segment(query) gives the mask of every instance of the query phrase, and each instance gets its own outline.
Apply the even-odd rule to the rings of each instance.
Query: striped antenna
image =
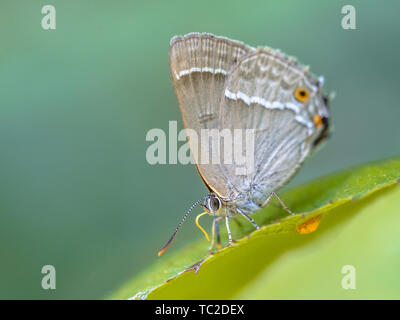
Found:
[[[169,246],[184,222],[192,210],[201,202],[205,200],[208,196],[206,196],[196,201],[188,210],[185,214],[180,222],[172,235],[168,241],[162,249],[158,252],[158,256],[160,256],[166,251]]]

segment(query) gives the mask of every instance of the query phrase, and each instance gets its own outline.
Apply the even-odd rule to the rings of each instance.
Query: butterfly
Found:
[[[195,162],[200,175],[210,193],[195,202],[186,213],[167,243],[159,252],[159,256],[167,249],[190,212],[199,204],[206,210],[196,218],[196,223],[208,238],[207,234],[197,221],[201,215],[208,214],[213,217],[213,242],[216,234],[217,246],[221,248],[221,243],[218,222],[225,220],[229,243],[233,242],[228,218],[238,215],[244,216],[256,229],[260,228],[251,217],[252,213],[265,206],[275,197],[289,214],[293,214],[276,192],[280,188],[291,180],[308,156],[327,138],[329,131],[329,120],[328,95],[323,92],[323,77],[317,77],[310,73],[309,68],[298,63],[295,58],[286,55],[280,51],[266,47],[253,48],[240,42],[206,33],[190,33],[183,36],[176,36],[171,39],[169,54],[170,71],[173,85],[179,105],[191,152],[197,155]],[[253,157],[252,170],[240,170],[237,161],[224,162],[219,149],[220,162],[200,161],[199,153],[211,153],[220,147],[222,142],[208,145],[198,150],[198,143],[188,132],[200,135],[205,130],[239,130],[252,132],[253,148],[248,147]]]

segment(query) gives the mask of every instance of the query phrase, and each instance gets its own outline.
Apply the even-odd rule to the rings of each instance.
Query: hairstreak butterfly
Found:
[[[177,36],[171,39],[169,55],[170,72],[174,88],[179,104],[191,152],[196,154],[195,160],[198,171],[210,193],[193,204],[186,213],[168,242],[159,253],[160,256],[168,247],[190,212],[199,204],[206,210],[196,218],[196,223],[208,238],[207,234],[198,223],[198,218],[207,213],[213,217],[213,241],[215,236],[220,248],[219,221],[225,220],[230,245],[232,240],[229,224],[229,218],[235,215],[241,215],[251,222],[255,228],[259,228],[251,217],[252,213],[268,204],[275,197],[289,214],[293,214],[275,191],[291,180],[304,161],[328,135],[329,127],[328,97],[322,90],[323,78],[312,75],[307,67],[300,64],[295,59],[268,47],[253,48],[240,42],[206,33],[191,33],[184,36]],[[253,152],[251,170],[238,170],[237,161],[226,162],[222,158],[223,150],[222,141],[198,149],[197,141],[189,136],[189,131],[200,136],[203,130],[240,130],[252,132],[252,148],[245,146],[244,150]],[[200,161],[202,154],[211,153],[221,147],[218,153],[221,161],[213,162]]]

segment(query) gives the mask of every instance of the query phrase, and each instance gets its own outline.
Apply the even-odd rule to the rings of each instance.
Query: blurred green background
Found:
[[[154,127],[168,130],[168,120],[177,120],[182,128],[179,111],[169,75],[168,56],[169,40],[172,36],[194,31],[214,33],[243,41],[253,46],[268,45],[298,57],[300,61],[311,66],[313,73],[325,75],[327,90],[337,92],[331,108],[335,132],[324,148],[308,161],[291,184],[296,184],[350,165],[396,155],[400,150],[400,108],[398,104],[400,63],[400,25],[398,17],[400,6],[398,1],[253,1],[50,1],[1,0],[0,10],[0,298],[75,299],[104,297],[136,273],[158,258],[156,253],[167,239],[188,207],[207,192],[193,165],[150,165],[146,162],[145,153],[150,143],[145,141],[146,132]],[[45,291],[41,287],[41,267],[47,264],[55,265],[57,274],[57,289]],[[347,3],[356,7],[357,30],[342,30],[341,25],[341,9]],[[45,31],[41,28],[41,7],[48,4],[55,5],[57,29]],[[192,217],[174,243],[175,249],[200,234],[194,228]]]

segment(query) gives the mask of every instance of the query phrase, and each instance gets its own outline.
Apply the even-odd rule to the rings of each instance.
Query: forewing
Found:
[[[199,138],[201,137],[201,129],[217,129],[219,125],[221,103],[226,77],[232,66],[239,61],[241,57],[254,49],[239,42],[208,34],[193,33],[184,36],[174,37],[171,41],[169,57],[171,77],[180,108],[185,128],[194,130]],[[197,155],[196,163],[200,174],[207,185],[215,192],[224,198],[229,192],[228,179],[222,173],[220,164],[206,163],[202,164],[197,160],[202,158],[202,151],[195,142],[201,142],[188,139],[192,154]],[[212,150],[207,151],[212,155]]]

